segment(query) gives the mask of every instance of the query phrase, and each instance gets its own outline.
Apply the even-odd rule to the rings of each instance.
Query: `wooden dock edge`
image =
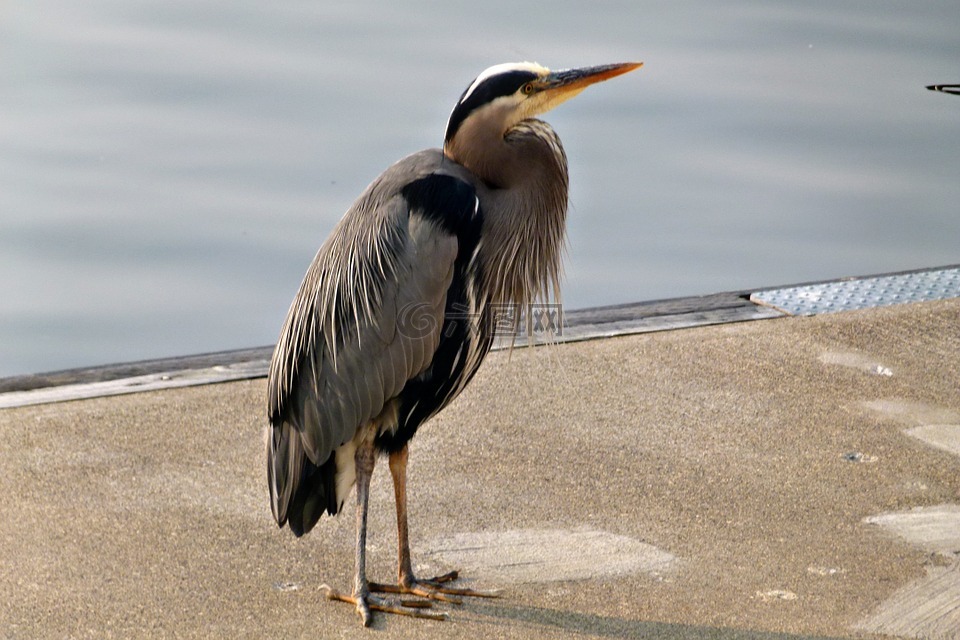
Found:
[[[147,360],[136,362],[0,378],[0,409],[7,408],[171,388],[219,383],[267,376],[273,346],[262,347],[179,357]],[[550,331],[549,325],[533,335],[535,343],[563,343],[641,333],[753,320],[786,316],[783,312],[749,302],[749,292],[728,292],[717,294],[575,310],[563,313],[562,331]],[[500,338],[494,348],[507,348],[512,338]],[[527,336],[517,336],[515,346],[527,345]]]

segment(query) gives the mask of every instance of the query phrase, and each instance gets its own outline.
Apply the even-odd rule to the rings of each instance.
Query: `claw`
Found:
[[[459,572],[455,570],[448,573],[425,580],[415,580],[415,583],[437,592],[451,595],[472,597],[491,598],[499,598],[502,594],[502,590],[478,590],[467,588],[449,587],[445,584],[459,578]]]
[[[458,570],[454,570],[440,576],[436,576],[428,581],[435,583],[444,583],[456,580],[459,576]]]

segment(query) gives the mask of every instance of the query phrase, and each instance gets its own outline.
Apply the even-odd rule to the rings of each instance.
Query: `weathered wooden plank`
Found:
[[[273,346],[263,347],[168,358],[154,359],[125,363],[69,369],[60,371],[14,376],[0,379],[0,393],[4,393],[57,386],[109,381],[174,371],[180,371],[213,367],[258,360],[270,360]]]
[[[928,575],[900,589],[879,608],[871,617],[855,626],[856,630],[883,635],[931,640],[956,640],[960,624],[960,563],[955,562],[950,566],[928,568]]]
[[[273,347],[256,348],[175,358],[169,358],[0,379],[0,408],[4,408],[222,382],[266,376]],[[780,312],[752,304],[741,293],[725,293],[706,296],[571,311],[564,315],[563,330],[558,335],[534,334],[536,344],[570,342],[616,336],[783,316]],[[507,348],[512,340],[501,337],[494,348]],[[527,336],[519,336],[515,346],[527,345]]]
[[[546,334],[534,335],[537,344],[552,342],[562,343],[643,333],[762,319],[784,317],[784,314],[776,310],[747,303],[738,306],[722,307],[705,310],[663,314],[650,313],[648,308],[633,317],[619,313],[602,316],[598,315],[574,317],[572,322],[567,318],[561,334],[552,337]],[[509,339],[501,338],[497,344],[497,348],[503,348],[509,344]],[[528,342],[524,335],[516,340],[516,345],[524,345]]]
[[[960,628],[960,563],[956,559],[956,552],[960,545],[960,505],[946,504],[883,514],[866,518],[865,523],[879,526],[901,537],[909,543],[937,555],[942,565],[929,567],[927,575],[901,588],[889,598],[870,616],[855,626],[856,630],[886,635],[934,640],[956,639]]]
[[[94,382],[83,382],[0,394],[0,408],[4,408],[126,394],[163,389],[218,383],[266,376],[270,360],[264,359],[257,359],[225,365],[218,365],[202,369],[190,369],[152,373],[124,378],[106,380]]]

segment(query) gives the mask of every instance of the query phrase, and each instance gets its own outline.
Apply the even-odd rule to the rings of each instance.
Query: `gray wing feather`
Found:
[[[290,309],[274,354],[268,381],[268,409],[273,429],[269,467],[275,514],[281,523],[303,466],[303,454],[315,465],[322,465],[334,450],[353,438],[359,427],[380,415],[389,400],[398,395],[406,382],[428,367],[439,342],[447,289],[451,282],[458,240],[426,220],[410,214],[406,201],[390,183],[390,169],[349,210],[315,258]]]

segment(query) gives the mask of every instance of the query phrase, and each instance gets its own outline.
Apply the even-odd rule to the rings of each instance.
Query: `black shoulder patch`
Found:
[[[437,225],[445,231],[460,238],[476,233],[478,220],[478,203],[475,190],[471,185],[452,176],[440,174],[432,174],[407,184],[401,191],[412,212],[422,216]]]
[[[462,94],[448,121],[445,136],[445,142],[450,141],[456,133],[463,121],[476,109],[502,96],[511,95],[527,82],[537,79],[537,74],[531,71],[521,70],[515,70],[498,74],[485,79],[482,84],[474,88],[473,92],[465,99],[468,88]]]
[[[381,451],[398,452],[414,435],[421,424],[443,408],[453,398],[458,387],[467,383],[474,374],[479,361],[473,362],[470,369],[465,355],[474,344],[483,357],[492,345],[493,335],[489,312],[471,312],[471,302],[483,299],[482,285],[484,276],[480,260],[474,260],[482,231],[483,209],[478,207],[474,188],[468,183],[448,175],[434,174],[410,183],[402,191],[411,207],[410,215],[422,215],[457,237],[458,248],[452,280],[448,288],[439,343],[427,369],[407,381],[398,397],[397,430],[384,430],[377,435],[375,445]]]

